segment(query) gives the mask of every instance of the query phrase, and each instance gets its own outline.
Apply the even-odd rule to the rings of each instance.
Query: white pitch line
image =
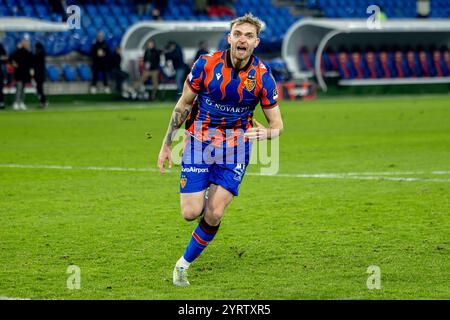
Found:
[[[128,167],[130,168],[120,167],[109,167],[89,166],[85,167],[81,166],[59,165],[35,165],[13,164],[0,164],[0,168],[38,169],[45,169],[66,170],[70,170],[93,171],[116,171],[125,172],[129,171],[134,172],[159,172],[159,169],[153,168],[134,168]],[[171,172],[168,169],[167,172]]]
[[[450,171],[433,171],[429,172],[419,171],[407,171],[403,172],[362,172],[358,173],[354,172],[348,173],[301,173],[297,174],[291,173],[279,173],[274,175],[251,172],[245,174],[249,176],[286,177],[289,178],[308,178],[331,179],[371,180],[399,181],[414,182],[450,182],[450,179],[421,178],[413,177],[393,177],[393,175],[421,175],[425,174],[440,175],[450,174]],[[37,165],[15,164],[0,164],[0,168],[40,169],[67,170],[96,171],[138,172],[159,172],[159,169],[155,168],[143,168],[121,167],[112,167],[90,166],[84,167],[80,166],[60,165]],[[178,170],[170,170],[166,169],[166,173],[178,173]]]
[[[110,111],[120,111],[152,109],[156,109],[173,108],[173,106],[169,104],[157,105],[146,104],[126,105],[112,106],[106,103],[98,104],[94,107],[78,106],[75,102],[75,106],[68,108],[59,106],[47,108],[44,113],[54,113],[69,112],[73,112]],[[21,112],[21,114],[42,113],[42,109],[28,109],[27,111]],[[18,113],[15,111],[11,110],[7,110],[3,113]],[[82,102],[77,104],[83,104]]]
[[[14,297],[0,296],[0,300],[32,300],[29,298],[20,298]]]
[[[246,175],[255,176],[265,176],[269,177],[271,176],[293,178],[308,178],[331,179],[339,179],[362,180],[369,180],[392,181],[420,182],[450,182],[450,179],[423,178],[407,177],[402,177],[384,176],[380,175],[376,176],[372,175],[364,175],[367,173],[361,173],[361,175],[356,175],[356,173],[349,174],[343,173],[329,173],[307,174],[279,174],[273,175],[253,173],[246,173]]]

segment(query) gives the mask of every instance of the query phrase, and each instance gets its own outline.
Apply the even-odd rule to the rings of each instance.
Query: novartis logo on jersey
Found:
[[[243,113],[249,110],[250,107],[248,106],[239,107],[235,106],[229,106],[223,105],[216,103],[212,102],[209,98],[206,98],[205,101],[206,104],[210,106],[214,106],[217,109],[221,111],[227,112],[238,113]]]

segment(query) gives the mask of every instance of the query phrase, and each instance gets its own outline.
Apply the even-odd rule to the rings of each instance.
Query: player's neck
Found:
[[[249,61],[251,57],[250,57],[245,60],[240,60],[232,57],[231,60],[232,64],[234,69],[238,69],[239,70],[245,67]]]

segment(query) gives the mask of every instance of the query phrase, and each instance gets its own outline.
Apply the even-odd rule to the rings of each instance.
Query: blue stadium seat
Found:
[[[60,77],[58,69],[52,64],[48,64],[47,63],[46,68],[48,79],[52,82],[54,82],[59,81]]]
[[[75,0],[66,0],[67,5],[80,5],[82,14],[81,24],[82,28],[71,33],[77,33],[77,37],[69,37],[62,34],[54,34],[50,40],[45,40],[44,45],[49,55],[62,55],[72,51],[78,51],[84,54],[89,52],[91,42],[95,37],[97,30],[103,30],[107,33],[112,33],[113,37],[108,39],[108,44],[114,45],[119,42],[126,30],[133,24],[144,18],[137,16],[135,5],[131,1],[125,0],[97,1],[85,1],[81,4]],[[248,12],[253,12],[264,20],[282,16],[282,19],[273,19],[267,24],[268,28],[264,35],[265,41],[264,46],[270,51],[279,50],[283,34],[295,20],[290,14],[286,7],[276,7],[271,0],[243,0],[235,7],[238,15]],[[0,0],[0,16],[12,16],[23,15],[58,22],[62,21],[61,15],[54,13],[47,1],[15,0]],[[206,14],[196,15],[193,11],[193,5],[190,1],[182,0],[169,0],[164,15],[165,20],[218,21],[228,21],[230,17],[210,17]],[[309,5],[337,5],[342,2],[337,0],[308,0]],[[5,40],[11,48],[15,46],[18,36]],[[446,5],[445,1],[437,0],[439,5]],[[358,0],[345,0],[347,5],[353,1]],[[151,20],[150,16],[145,18]]]
[[[9,35],[5,35],[2,42],[4,46],[7,53],[11,54],[16,48],[17,41],[16,40],[13,36]]]
[[[82,81],[89,81],[92,79],[92,75],[90,67],[86,64],[82,63],[78,63],[76,67],[79,77]]]
[[[88,14],[92,17],[98,16],[99,14],[97,10],[97,6],[92,4],[89,4],[85,6],[85,9]]]
[[[70,64],[64,63],[61,65],[62,69],[64,78],[66,81],[75,81],[76,79],[76,74],[73,68]]]

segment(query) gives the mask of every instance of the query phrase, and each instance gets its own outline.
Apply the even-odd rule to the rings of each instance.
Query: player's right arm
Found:
[[[176,105],[172,113],[168,128],[164,138],[158,158],[157,165],[161,173],[164,173],[164,164],[167,159],[168,162],[168,167],[171,168],[172,164],[171,149],[171,145],[177,131],[182,125],[188,116],[192,109],[193,103],[197,95],[185,81],[183,89],[183,92]]]

